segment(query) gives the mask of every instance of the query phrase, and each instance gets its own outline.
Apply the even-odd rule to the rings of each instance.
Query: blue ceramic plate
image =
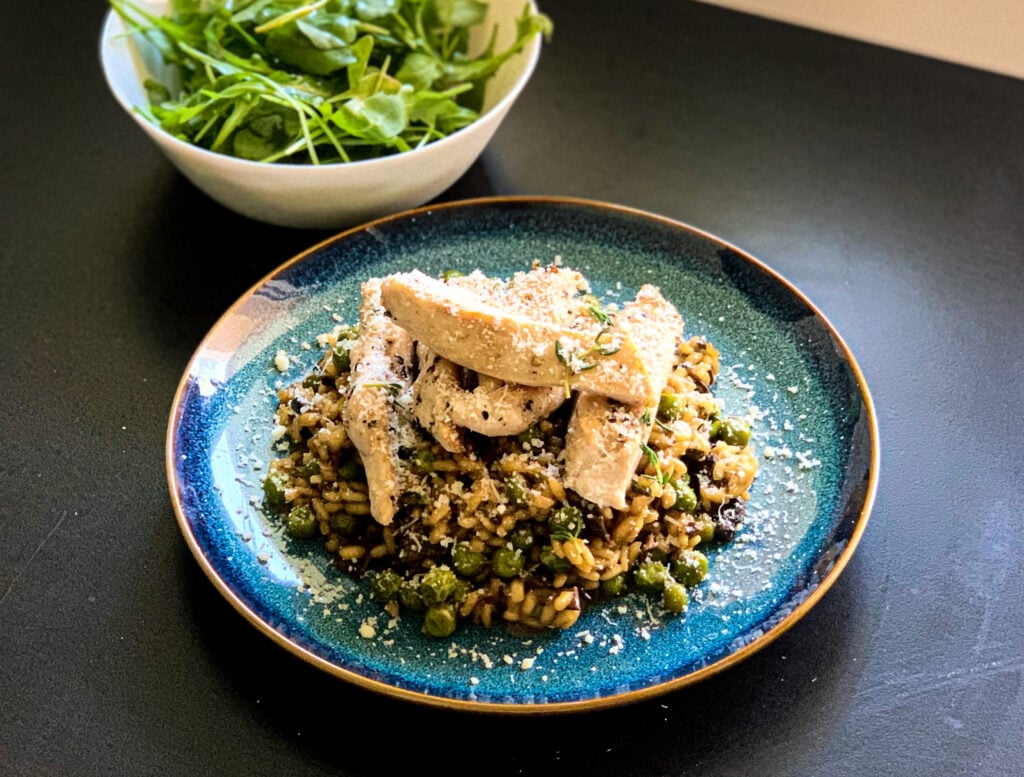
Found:
[[[868,390],[849,351],[827,321],[798,291],[758,261],[708,234],[657,216],[605,204],[566,199],[495,198],[415,210],[340,234],[288,262],[254,286],[221,319],[198,348],[175,396],[166,445],[170,492],[186,541],[215,586],[254,625],[287,649],[338,677],[401,698],[445,706],[491,711],[558,711],[605,706],[652,696],[700,679],[752,654],[797,621],[838,577],[863,532],[874,495],[878,454],[876,426]],[[631,297],[642,283],[653,282],[680,308],[689,334],[702,334],[720,349],[722,369],[716,391],[730,413],[756,405],[754,439],[763,466],[751,494],[748,520],[733,542],[710,552],[710,571],[683,617],[666,617],[634,597],[590,607],[572,630],[521,636],[466,626],[444,641],[423,637],[412,620],[392,622],[357,583],[336,572],[319,542],[289,542],[261,509],[261,482],[275,450],[271,435],[275,388],[304,376],[320,356],[315,338],[339,322],[355,322],[362,280],[415,267],[433,275],[449,268],[504,276],[556,258],[587,275],[597,292],[610,299]],[[283,374],[274,369],[274,356],[283,349],[291,363]]]

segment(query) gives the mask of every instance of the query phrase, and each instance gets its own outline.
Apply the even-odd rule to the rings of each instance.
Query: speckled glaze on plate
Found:
[[[868,389],[851,354],[828,322],[797,290],[754,258],[706,233],[654,215],[603,203],[551,198],[490,198],[414,210],[340,234],[296,257],[256,284],[217,323],[195,353],[173,401],[166,451],[171,496],[186,541],[213,584],[251,623],[287,649],[339,678],[404,699],[443,706],[494,712],[568,711],[637,701],[694,682],[751,655],[796,622],[840,575],[864,530],[876,488],[878,453],[877,429]],[[751,493],[748,521],[732,543],[709,550],[710,570],[683,617],[668,616],[636,595],[586,608],[574,629],[523,636],[466,626],[444,641],[421,636],[414,618],[393,622],[365,595],[365,588],[334,570],[320,541],[289,541],[261,508],[261,481],[275,452],[271,438],[275,387],[302,377],[320,357],[315,338],[341,321],[356,321],[360,283],[369,277],[416,268],[432,274],[451,268],[503,276],[556,259],[583,272],[606,300],[627,299],[645,282],[654,282],[681,311],[689,334],[702,334],[720,349],[722,369],[716,391],[730,413],[756,405],[754,437],[762,467]],[[291,359],[284,375],[273,368],[274,356],[283,349]]]

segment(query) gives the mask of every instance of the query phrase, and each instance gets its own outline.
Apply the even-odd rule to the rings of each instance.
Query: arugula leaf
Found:
[[[427,89],[444,74],[444,64],[433,55],[422,52],[411,52],[405,59],[401,67],[396,74],[396,78],[403,82],[411,85],[416,89]]]
[[[356,58],[347,68],[347,74],[349,89],[354,91],[365,73],[374,47],[374,41],[372,37],[368,35],[364,35],[353,43],[350,50]]]
[[[355,4],[355,12],[359,19],[366,21],[374,21],[398,12],[402,4],[401,0],[358,0]]]
[[[396,143],[407,123],[407,115],[404,102],[399,95],[394,95],[378,92],[366,98],[354,97],[341,104],[340,108],[331,115],[332,121],[352,136],[382,144]]]
[[[440,23],[447,28],[469,27],[481,23],[484,19],[487,9],[487,3],[476,0],[434,0],[433,4],[434,10]]]
[[[268,52],[283,62],[297,67],[311,74],[321,76],[329,75],[357,61],[357,57],[346,42],[329,31],[302,20],[297,20],[275,28],[267,34],[265,45]]]
[[[455,97],[461,89],[457,89],[446,92],[436,92],[424,90],[408,93],[407,99],[410,121],[417,121],[427,125],[433,126],[441,122],[447,123],[457,120],[457,117],[464,116],[466,123],[470,123],[475,115],[473,111],[467,111],[457,104]],[[465,89],[471,88],[468,84]]]

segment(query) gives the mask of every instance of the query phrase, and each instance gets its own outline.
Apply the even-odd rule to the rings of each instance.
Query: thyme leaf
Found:
[[[366,383],[362,384],[362,387],[367,388],[381,388],[386,389],[391,396],[397,396],[400,394],[403,387],[401,383],[393,382],[374,382],[372,383]]]
[[[654,479],[661,484],[668,482],[668,476],[662,471],[658,457],[654,450],[645,444],[641,444],[641,449],[650,466],[654,468],[655,472]]]
[[[602,308],[597,305],[593,305],[588,308],[589,313],[600,323],[607,325],[611,325],[611,318]]]
[[[565,353],[560,340],[556,339],[555,341],[554,348],[555,355],[558,361],[564,366],[569,367],[569,361]]]

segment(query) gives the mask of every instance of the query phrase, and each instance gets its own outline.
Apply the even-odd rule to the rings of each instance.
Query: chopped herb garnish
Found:
[[[654,467],[655,473],[653,479],[662,484],[666,483],[668,479],[666,475],[663,474],[657,454],[647,444],[641,444],[641,448],[650,466]]]
[[[613,355],[621,350],[621,346],[617,345],[596,345],[589,350],[592,353],[603,356],[608,356]]]
[[[569,505],[565,505],[554,512],[549,519],[549,526],[550,536],[554,539],[565,542],[579,537],[583,527],[584,521],[581,511],[575,507]]]
[[[401,391],[403,387],[401,383],[393,382],[380,382],[378,383],[368,383],[362,384],[364,388],[384,388],[393,396],[397,396]]]
[[[610,325],[611,323],[611,318],[603,309],[596,305],[592,305],[588,309],[591,315],[600,323]]]
[[[562,364],[568,367],[569,366],[569,362],[566,356],[560,340],[556,340],[554,347],[555,355],[558,361]]]

